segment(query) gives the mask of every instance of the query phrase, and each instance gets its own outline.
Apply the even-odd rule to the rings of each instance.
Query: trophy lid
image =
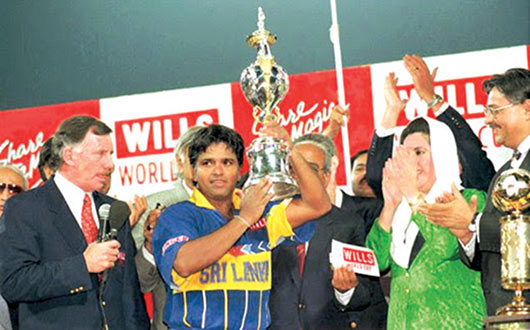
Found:
[[[258,17],[258,30],[254,31],[252,35],[247,38],[247,42],[258,50],[256,60],[242,71],[240,79],[240,86],[246,99],[253,107],[253,115],[255,120],[262,123],[275,120],[279,117],[277,105],[283,100],[289,89],[289,83],[288,76],[281,66],[276,63],[269,46],[275,42],[276,37],[264,28],[264,22],[265,16],[260,6]]]

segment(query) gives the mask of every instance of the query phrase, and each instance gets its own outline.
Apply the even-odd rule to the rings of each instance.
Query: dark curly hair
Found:
[[[242,166],[244,159],[244,143],[241,135],[231,128],[222,125],[214,124],[199,131],[191,142],[188,147],[188,156],[193,169],[195,166],[199,155],[205,152],[210,145],[220,143],[224,143],[236,155],[239,167]]]

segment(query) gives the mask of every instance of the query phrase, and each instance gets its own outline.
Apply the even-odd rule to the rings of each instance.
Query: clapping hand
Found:
[[[431,73],[426,63],[420,56],[416,55],[405,55],[403,59],[405,67],[411,76],[413,81],[415,90],[418,94],[424,101],[429,102],[434,98],[434,82],[437,72],[438,68],[435,68]]]
[[[403,110],[407,104],[407,100],[402,100],[399,95],[397,88],[398,77],[395,77],[395,72],[390,72],[386,77],[384,87],[384,93],[386,108],[381,124],[382,128],[388,129],[392,128],[396,126],[399,115]]]
[[[448,228],[455,236],[465,243],[472,237],[472,233],[468,229],[468,225],[472,220],[477,209],[477,200],[476,195],[472,197],[469,205],[454,183],[452,185],[452,194],[445,193],[437,199],[437,202],[432,204],[426,204],[419,206],[418,210],[425,216],[427,220],[437,225]]]

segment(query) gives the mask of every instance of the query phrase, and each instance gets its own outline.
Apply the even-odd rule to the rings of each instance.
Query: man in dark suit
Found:
[[[340,207],[333,206],[331,211],[317,219],[316,232],[307,245],[284,244],[272,251],[272,288],[269,304],[271,312],[271,329],[345,329],[357,327],[364,329],[383,329],[386,322],[387,306],[377,279],[355,274],[352,270],[340,268],[333,271],[328,263],[332,239],[351,244],[364,245],[364,223],[357,213],[357,208],[349,204],[349,200],[340,192]],[[319,134],[305,135],[294,142],[295,146],[317,174],[326,187],[331,179],[331,160],[335,146],[329,138]],[[336,202],[337,195],[333,194],[332,201]]]
[[[43,186],[13,197],[6,203],[5,214],[6,230],[0,240],[0,249],[2,264],[0,271],[0,286],[6,300],[19,304],[19,329],[58,329],[62,328],[77,329],[148,329],[149,325],[144,303],[140,291],[134,260],[135,249],[127,219],[118,233],[117,239],[100,243],[95,240],[98,233],[97,209],[104,203],[112,203],[113,199],[97,192],[103,185],[108,174],[113,169],[111,130],[103,123],[92,117],[78,116],[66,120],[61,124],[53,139],[52,151],[58,170],[54,177]],[[100,276],[104,272],[109,272],[104,290],[100,290]]]
[[[436,224],[447,227],[458,237],[461,243],[461,255],[464,262],[470,267],[481,272],[482,285],[486,299],[488,315],[495,315],[496,309],[510,302],[513,296],[513,291],[506,290],[501,287],[501,264],[499,219],[508,213],[497,210],[493,205],[491,199],[492,188],[496,180],[501,173],[510,168],[518,168],[530,170],[530,157],[529,153],[530,145],[530,71],[526,69],[510,69],[503,74],[494,76],[483,83],[483,88],[488,94],[487,105],[484,110],[485,116],[485,123],[492,128],[496,143],[514,150],[514,157],[501,167],[491,182],[488,192],[488,198],[483,214],[475,214],[476,208],[473,202],[469,206],[457,191],[453,191],[454,199],[431,205],[421,206],[420,211],[426,214],[428,220]],[[526,291],[525,295],[527,302],[530,297],[530,292]],[[528,210],[524,214],[530,214]]]

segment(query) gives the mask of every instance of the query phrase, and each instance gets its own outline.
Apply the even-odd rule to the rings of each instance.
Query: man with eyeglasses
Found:
[[[501,286],[501,264],[499,219],[508,213],[497,210],[493,205],[491,199],[491,186],[502,172],[511,168],[519,168],[530,170],[530,91],[530,70],[517,68],[508,70],[504,74],[494,75],[491,79],[484,81],[483,88],[488,94],[487,106],[485,108],[485,123],[493,130],[493,134],[497,143],[514,150],[514,156],[503,165],[492,179],[490,185],[490,192],[483,213],[476,213],[476,203],[467,204],[458,191],[453,191],[453,197],[439,203],[420,207],[420,212],[426,214],[428,220],[434,223],[448,228],[459,238],[461,245],[461,255],[464,262],[470,267],[481,272],[482,284],[487,304],[488,315],[495,315],[497,308],[510,302],[513,295],[512,291],[504,290]],[[526,291],[527,302],[530,297],[530,292]],[[524,214],[530,214],[530,211],[525,211]]]
[[[4,232],[5,226],[3,216],[4,205],[7,200],[13,196],[27,190],[28,183],[22,171],[17,167],[7,164],[9,165],[0,165],[0,233]],[[0,294],[0,330],[8,330],[13,329],[10,320],[10,313],[16,313],[16,311],[13,307],[9,311],[7,304]]]
[[[3,215],[4,205],[7,200],[13,196],[26,190],[28,185],[27,181],[23,173],[16,167],[12,165],[0,165],[0,218]]]

